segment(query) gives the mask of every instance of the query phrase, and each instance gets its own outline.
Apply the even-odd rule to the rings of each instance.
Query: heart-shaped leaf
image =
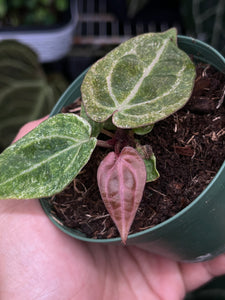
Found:
[[[71,182],[83,167],[87,163],[96,144],[96,138],[90,138],[91,131],[91,127],[85,119],[73,114],[58,114],[42,123],[28,134],[6,149],[0,156],[0,199],[17,198],[15,199],[34,198],[47,197],[59,192]]]
[[[134,148],[127,146],[121,152],[118,157],[114,152],[110,152],[101,163],[98,169],[97,176],[98,184],[102,199],[112,219],[116,225],[120,233],[121,238],[124,244],[126,243],[127,237],[131,226],[140,203],[141,202],[146,180],[146,172],[145,165],[142,159]]]
[[[90,68],[85,77],[81,88],[83,101],[88,115],[94,120],[98,122],[103,122],[112,115],[112,121],[117,127],[124,128],[134,128],[152,124],[166,117],[181,108],[187,101],[191,94],[194,82],[195,74],[195,67],[186,53],[178,48],[176,42],[176,29],[171,29],[163,33],[149,33],[140,35],[125,42],[110,52],[102,59],[98,61]]]

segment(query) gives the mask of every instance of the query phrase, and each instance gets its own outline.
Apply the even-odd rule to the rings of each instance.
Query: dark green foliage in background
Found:
[[[38,60],[36,53],[26,46],[18,42],[11,40],[7,40],[0,42],[0,151],[10,144],[20,127],[27,122],[44,116],[50,112],[52,108],[68,85],[64,77],[60,74],[52,74],[47,77],[41,65]]]
[[[28,0],[0,0],[0,24],[5,25],[17,26],[22,25],[50,25],[55,24],[58,20],[59,14],[66,11],[69,7],[69,0]]]
[[[181,10],[184,22],[186,34],[193,36],[203,41],[208,43],[214,47],[224,55],[225,55],[225,0],[181,0]]]

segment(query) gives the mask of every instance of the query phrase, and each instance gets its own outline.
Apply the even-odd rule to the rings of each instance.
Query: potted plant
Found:
[[[60,59],[67,54],[72,44],[73,35],[78,20],[77,1],[75,0],[53,1],[29,1],[29,2],[21,0],[22,1],[13,1],[11,2],[1,1],[0,5],[1,25],[0,32],[1,30],[0,40],[14,39],[29,46],[38,54],[40,62],[45,63]]]
[[[42,123],[30,133],[4,151],[0,157],[0,199],[15,198],[39,198],[44,209],[54,223],[62,230],[74,237],[87,242],[121,244],[121,238],[96,239],[90,238],[80,231],[66,227],[52,212],[51,202],[42,198],[58,194],[77,176],[90,159],[96,159],[92,156],[97,145],[107,150],[98,169],[97,176],[99,189],[107,209],[118,229],[124,245],[135,245],[170,258],[182,261],[200,261],[209,259],[223,252],[225,248],[224,225],[224,213],[225,205],[223,199],[224,188],[223,179],[225,170],[223,165],[207,187],[191,204],[169,219],[153,227],[128,235],[130,227],[140,203],[146,182],[156,180],[159,175],[156,167],[157,153],[153,154],[151,147],[140,143],[138,136],[150,135],[154,124],[178,110],[188,101],[192,92],[195,78],[195,67],[188,55],[198,60],[209,63],[221,71],[225,70],[225,62],[223,57],[211,47],[199,41],[178,35],[178,48],[175,28],[162,33],[152,33],[141,35],[122,44],[92,66],[89,71],[80,75],[63,95],[53,110],[50,118]],[[82,93],[81,116],[71,114],[58,114],[62,108],[80,96],[80,87]],[[107,133],[112,138],[101,140],[96,138],[102,130],[111,129]]]

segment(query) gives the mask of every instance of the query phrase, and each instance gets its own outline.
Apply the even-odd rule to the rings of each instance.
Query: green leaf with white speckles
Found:
[[[193,88],[195,76],[195,67],[186,53],[179,49],[176,43],[176,29],[171,29],[163,33],[149,33],[137,36],[123,43],[94,64],[87,73],[81,86],[82,97],[87,113],[92,119],[98,122],[103,122],[112,116],[112,121],[117,127],[124,128],[131,128],[142,127],[156,122],[166,117],[181,108],[188,100],[191,94]]]
[[[73,180],[90,158],[92,152],[96,145],[96,138],[90,137],[91,133],[91,127],[87,121],[77,115],[71,114],[58,114],[42,123],[28,134],[6,149],[0,156],[0,199],[16,198],[18,199],[47,197],[55,194],[61,191]]]

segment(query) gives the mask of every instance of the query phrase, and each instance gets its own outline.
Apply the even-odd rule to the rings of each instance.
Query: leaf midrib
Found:
[[[28,173],[36,169],[42,165],[47,163],[49,161],[70,150],[78,147],[78,151],[77,151],[78,153],[82,145],[91,140],[86,140],[81,143],[78,143],[60,151],[51,156],[46,159],[41,161],[41,162],[35,164],[31,167],[25,170],[24,170],[15,176],[10,178],[7,180],[1,183],[0,186],[12,181],[16,179],[16,178]]]
[[[167,40],[166,38],[161,47],[157,52],[155,57],[149,66],[144,70],[143,74],[129,94],[126,98],[117,108],[119,110],[123,110],[121,109],[127,108],[127,105],[133,98],[137,93],[141,85],[146,77],[149,76],[149,75],[159,60],[165,49],[170,40],[169,37]]]
[[[177,79],[176,80],[171,89],[156,97],[140,103],[136,103],[128,105],[126,105],[126,109],[129,109],[135,106],[135,107],[140,106],[147,104],[151,102],[151,103],[155,102],[159,99],[167,96],[170,94],[176,89],[180,82],[180,79],[181,75],[185,69],[185,66],[183,66],[178,73]]]

